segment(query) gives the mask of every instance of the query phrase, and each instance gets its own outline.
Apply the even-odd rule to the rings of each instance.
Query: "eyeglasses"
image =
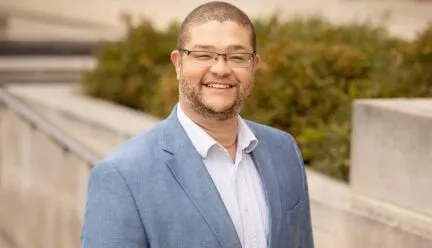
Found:
[[[250,66],[253,58],[255,57],[256,53],[246,53],[242,52],[230,53],[219,53],[207,51],[192,51],[181,48],[177,49],[182,53],[183,53],[191,57],[192,60],[198,64],[205,66],[211,66],[215,65],[218,61],[218,57],[221,55],[229,67],[236,68],[245,68]]]

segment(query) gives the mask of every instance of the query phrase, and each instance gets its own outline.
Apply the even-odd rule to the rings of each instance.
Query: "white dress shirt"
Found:
[[[200,155],[204,164],[208,171],[219,193],[232,220],[243,248],[266,248],[267,244],[269,213],[261,180],[250,154],[257,145],[258,141],[243,119],[239,115],[238,120],[238,128],[237,149],[234,162],[230,157],[228,151],[188,117],[187,117],[178,103],[177,115],[180,122],[197,151]]]

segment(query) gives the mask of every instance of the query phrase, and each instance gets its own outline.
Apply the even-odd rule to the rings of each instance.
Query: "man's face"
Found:
[[[225,61],[222,55],[215,60],[210,58],[207,53],[191,52],[193,53],[174,51],[171,57],[176,68],[177,76],[179,81],[180,99],[181,105],[189,108],[202,116],[206,118],[221,120],[225,120],[234,117],[239,113],[244,102],[251,94],[253,88],[255,71],[259,61],[259,57],[240,53],[254,53],[251,44],[251,34],[249,30],[231,21],[227,21],[222,23],[215,21],[210,21],[203,24],[195,25],[189,28],[190,34],[190,40],[183,48],[189,51],[205,51],[219,53],[239,53],[239,56],[235,55],[229,57],[229,61]],[[238,63],[245,58],[247,59],[247,63]]]

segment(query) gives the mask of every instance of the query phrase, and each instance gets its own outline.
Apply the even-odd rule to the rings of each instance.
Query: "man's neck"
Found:
[[[231,147],[235,144],[237,139],[238,125],[238,117],[236,116],[232,118],[226,120],[222,120],[222,121],[205,118],[198,114],[196,112],[181,104],[180,104],[182,109],[186,116],[187,116],[194,122],[204,130],[214,139],[223,146],[227,148]]]

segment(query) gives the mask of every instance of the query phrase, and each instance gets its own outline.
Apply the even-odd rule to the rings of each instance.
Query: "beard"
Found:
[[[183,73],[180,73],[179,82],[179,89],[180,93],[196,113],[205,118],[220,121],[228,120],[237,116],[242,108],[246,99],[251,95],[252,88],[253,86],[251,85],[246,88],[243,93],[241,89],[237,91],[235,98],[232,104],[220,111],[217,111],[204,103],[201,92],[200,92],[202,87],[207,87],[203,85],[206,82],[204,78],[199,81],[198,87],[193,87],[190,82],[185,79]],[[235,83],[236,87],[240,87],[239,81]]]

